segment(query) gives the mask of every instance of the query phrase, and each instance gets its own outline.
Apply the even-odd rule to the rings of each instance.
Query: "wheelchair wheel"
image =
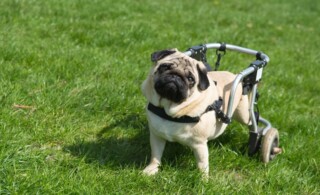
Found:
[[[281,148],[279,148],[279,135],[278,130],[274,128],[270,128],[264,136],[262,140],[262,146],[261,150],[262,161],[265,163],[267,163],[275,158],[277,154],[281,153]]]

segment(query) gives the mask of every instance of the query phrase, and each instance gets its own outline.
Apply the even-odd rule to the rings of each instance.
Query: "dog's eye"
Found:
[[[193,85],[195,82],[194,78],[192,76],[188,76],[187,78],[190,84]]]
[[[163,72],[170,69],[173,64],[169,63],[164,63],[160,65],[158,69],[159,72]]]

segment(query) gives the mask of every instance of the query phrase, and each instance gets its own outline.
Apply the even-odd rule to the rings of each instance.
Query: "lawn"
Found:
[[[219,0],[187,1],[122,0],[118,1],[106,0],[0,0],[0,194],[235,194],[320,194],[320,149],[319,145],[320,83],[318,72],[320,68],[320,2],[313,0],[291,0],[223,1]],[[192,152],[187,148],[175,143],[168,144],[164,153],[162,169],[156,177],[141,176],[141,171],[147,164],[150,157],[149,136],[145,111],[145,99],[139,89],[151,66],[150,55],[154,51],[174,47],[183,51],[194,45],[212,42],[224,42],[263,51],[272,59],[265,69],[259,89],[260,94],[259,107],[262,115],[278,129],[283,153],[267,165],[262,164],[258,156],[249,157],[245,154],[248,137],[247,128],[236,123],[231,124],[225,134],[209,143],[210,163],[210,177],[208,182],[201,181]],[[254,58],[228,51],[222,61],[221,70],[228,70],[236,73],[247,67]],[[208,51],[208,61],[214,65],[215,50]]]

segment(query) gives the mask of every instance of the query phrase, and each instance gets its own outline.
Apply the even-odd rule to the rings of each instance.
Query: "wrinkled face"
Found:
[[[154,74],[154,87],[156,91],[160,96],[176,103],[182,102],[192,95],[195,90],[199,90],[201,91],[207,89],[209,85],[209,82],[207,76],[207,72],[202,63],[193,59],[186,55],[182,53],[175,50],[164,50],[152,54],[152,59],[155,63]]]

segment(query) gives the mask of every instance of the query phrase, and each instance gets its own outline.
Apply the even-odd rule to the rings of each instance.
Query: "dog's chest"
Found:
[[[213,139],[217,137],[223,133],[227,125],[221,122],[217,122],[215,116],[215,112],[209,112],[203,115],[198,123],[180,123],[168,121],[156,115],[149,111],[147,112],[150,131],[152,131],[155,135],[164,139],[168,141],[174,142],[178,142],[185,145],[193,145],[191,144]]]
[[[173,142],[185,142],[188,140],[192,139],[194,136],[193,132],[194,124],[190,123],[179,123],[167,121],[166,120],[159,117],[150,112],[147,114],[149,115],[148,119],[150,130],[156,135],[163,138],[164,139]]]

